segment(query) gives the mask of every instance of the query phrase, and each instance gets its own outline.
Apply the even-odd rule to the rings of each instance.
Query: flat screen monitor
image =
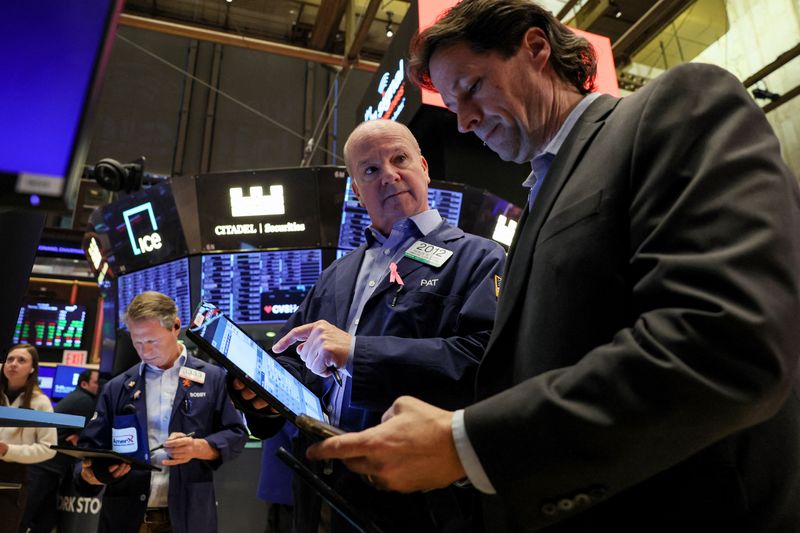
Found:
[[[324,187],[320,187],[318,170],[308,168],[288,168],[203,175],[197,177],[197,195],[202,251],[230,251],[248,249],[314,247],[323,246],[320,229],[321,219],[319,203]]]
[[[40,388],[45,395],[51,398],[54,384],[54,380],[56,372],[56,367],[52,366],[44,366],[40,365],[38,369],[38,383]]]
[[[322,270],[322,253],[320,249],[307,249],[245,253],[202,255],[200,299],[213,303],[238,324],[253,324],[285,321],[300,305],[308,292],[318,280]]]
[[[0,205],[62,210],[72,198],[81,174],[88,146],[89,115],[99,91],[123,0],[26,0],[3,2],[0,8],[0,62],[3,66],[3,82],[0,86],[0,199]]]
[[[182,258],[120,276],[117,283],[118,293],[117,305],[120,329],[127,329],[123,321],[123,315],[128,306],[135,296],[146,291],[155,291],[160,292],[172,298],[177,304],[179,317],[183,326],[188,325],[191,313],[189,259]]]
[[[84,244],[91,265],[97,272],[104,261],[116,276],[162,263],[187,254],[186,242],[172,189],[171,179],[124,196],[115,202],[94,211],[89,218],[89,229]]]
[[[20,309],[12,339],[13,344],[26,343],[45,349],[80,349],[90,342],[90,336],[86,334],[87,318],[87,312],[86,307],[82,305],[51,302],[36,302],[23,305]]]
[[[360,205],[351,188],[351,182],[352,178],[348,176],[346,183],[345,197],[342,208],[342,216],[338,247],[343,250],[353,250],[365,242],[364,230],[370,225],[371,221],[366,209]],[[443,186],[437,187],[433,181],[428,191],[428,201],[430,209],[437,209],[444,220],[448,221],[452,226],[459,226],[463,196],[462,191],[448,189]],[[454,188],[459,186],[454,184]]]
[[[62,399],[78,387],[78,380],[80,373],[84,371],[84,367],[71,366],[65,365],[58,365],[55,370],[51,398],[56,399]]]

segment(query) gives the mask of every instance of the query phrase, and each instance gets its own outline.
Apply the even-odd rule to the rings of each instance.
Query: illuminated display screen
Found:
[[[38,369],[38,383],[41,390],[46,396],[51,397],[54,383],[54,379],[56,372],[56,367],[46,366],[42,366],[40,365]]]
[[[316,173],[312,168],[238,172],[198,176],[197,187],[202,251],[226,251],[288,247],[315,247],[321,245],[319,208],[316,199],[321,197]]]
[[[366,209],[358,204],[358,200],[351,189],[351,179],[349,176],[346,181],[345,199],[343,205],[338,247],[345,250],[353,250],[365,242],[364,230],[369,226],[371,222]],[[463,198],[463,192],[430,187],[428,191],[428,200],[430,209],[437,209],[444,220],[448,221],[452,226],[458,226],[460,217]]]
[[[0,130],[0,204],[4,205],[55,206],[51,199],[67,194],[69,187],[66,180],[74,181],[79,175],[88,128],[87,113],[93,102],[105,62],[104,53],[114,33],[114,14],[122,2],[118,0],[27,0],[22,2],[3,2],[0,24],[0,62],[3,66],[4,82],[0,87],[0,114],[3,118],[3,126]]]
[[[201,300],[213,303],[237,323],[246,324],[285,321],[297,308],[307,293],[318,280],[322,270],[322,254],[320,249],[246,253],[202,255],[201,280]]]
[[[84,371],[85,367],[79,367],[63,365],[58,365],[55,370],[55,374],[52,387],[52,391],[51,398],[56,399],[63,398],[76,389],[78,385],[79,374]]]
[[[40,302],[23,305],[20,309],[12,340],[14,344],[27,343],[38,347],[51,348],[68,348],[73,349],[81,347],[84,334],[86,318],[86,307],[81,305],[71,305]]]
[[[170,182],[166,181],[126,196],[115,202],[94,212],[89,219],[91,234],[95,240],[86,242],[87,254],[95,270],[99,270],[104,258],[114,273],[120,274],[159,263],[187,254],[187,247]]]
[[[127,329],[122,319],[127,307],[135,296],[146,291],[157,291],[171,297],[177,304],[179,316],[182,325],[188,325],[191,312],[189,262],[188,258],[183,258],[121,276],[118,281],[118,308],[120,328]]]
[[[206,343],[218,356],[222,356],[252,379],[273,397],[294,416],[304,414],[320,421],[328,421],[319,398],[315,395],[243,331],[234,324],[215,307],[209,303],[204,302],[198,310],[190,330]]]

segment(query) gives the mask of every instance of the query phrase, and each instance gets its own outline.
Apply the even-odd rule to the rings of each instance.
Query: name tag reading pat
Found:
[[[453,255],[453,251],[420,241],[417,241],[405,251],[404,256],[422,263],[438,268],[445,264]]]

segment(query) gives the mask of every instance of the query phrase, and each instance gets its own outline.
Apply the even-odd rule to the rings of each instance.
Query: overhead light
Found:
[[[392,26],[392,18],[394,14],[391,10],[386,12],[388,20],[386,27],[386,37],[389,38],[393,37],[394,33]]]
[[[613,8],[615,12],[614,17],[618,19],[622,16],[622,12],[617,3],[615,0],[610,0],[609,2],[609,6]]]
[[[231,2],[232,4],[233,0],[226,0],[226,2],[230,4]]]

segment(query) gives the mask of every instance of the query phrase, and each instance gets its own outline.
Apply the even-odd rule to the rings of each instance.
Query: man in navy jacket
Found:
[[[499,244],[464,232],[442,220],[437,211],[429,209],[427,164],[413,135],[405,126],[385,120],[364,123],[354,130],[344,150],[355,193],[368,212],[373,223],[367,230],[367,243],[331,265],[283,329],[272,351],[322,398],[336,425],[351,431],[374,426],[394,400],[405,393],[421,397],[441,407],[456,408],[471,402],[476,369],[490,335],[496,304],[496,297],[505,256]],[[407,496],[379,492],[337,464],[325,479],[355,504],[366,509],[388,531],[451,531],[464,529],[471,514],[466,491],[445,490]],[[316,533],[321,501],[302,484],[295,486],[295,531]],[[272,435],[283,425],[283,418],[260,416],[248,413],[249,428],[258,436]],[[334,514],[333,531],[347,527]],[[342,379],[341,386],[332,376],[334,366]],[[305,442],[296,445],[296,454],[302,455]]]
[[[217,528],[216,503],[212,474],[219,465],[238,456],[248,437],[241,418],[227,394],[223,370],[186,354],[186,348],[177,341],[180,325],[176,305],[171,298],[156,292],[146,292],[137,296],[128,307],[125,318],[133,344],[142,361],[109,382],[98,400],[97,410],[80,437],[79,446],[110,449],[129,454],[161,466],[162,472],[131,470],[127,464],[94,464],[86,460],[79,466],[78,487],[84,491],[97,493],[102,485],[106,485],[100,521],[100,531],[140,531],[140,526],[146,525],[149,531],[171,530],[177,533],[215,532]],[[150,450],[162,444],[163,448],[150,456]]]

